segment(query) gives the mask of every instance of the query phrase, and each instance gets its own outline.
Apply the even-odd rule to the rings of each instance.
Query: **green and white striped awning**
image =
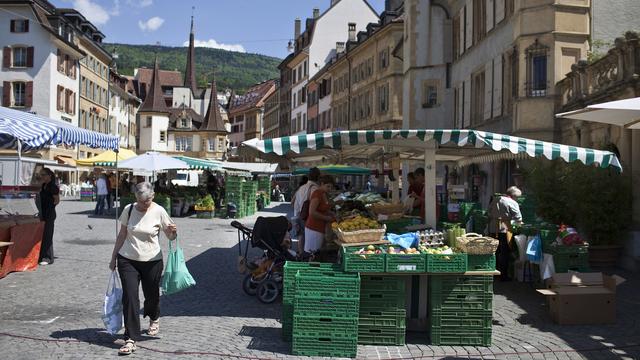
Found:
[[[525,154],[531,157],[547,158],[551,160],[562,159],[567,162],[579,161],[587,165],[596,165],[604,168],[612,166],[622,171],[622,167],[616,155],[612,152],[559,144],[507,135],[474,130],[422,129],[420,130],[359,130],[328,132],[268,139],[264,140],[252,139],[244,142],[243,144],[260,152],[269,154],[286,155],[292,153],[299,154],[311,150],[333,149],[340,150],[356,146],[371,146],[375,145],[410,148],[429,148],[428,144],[434,142],[439,145],[438,151],[448,148],[482,149],[497,152],[509,152],[513,154]]]
[[[189,165],[189,169],[194,170],[199,170],[220,171],[224,171],[220,164],[218,162],[204,159],[201,159],[183,156],[174,156],[175,159],[181,160],[185,162]]]

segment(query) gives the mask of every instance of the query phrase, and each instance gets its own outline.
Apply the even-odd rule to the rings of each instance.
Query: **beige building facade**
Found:
[[[267,97],[265,101],[264,112],[263,137],[265,139],[267,139],[279,137],[279,131],[280,105],[279,107],[280,94],[277,88],[272,94]]]

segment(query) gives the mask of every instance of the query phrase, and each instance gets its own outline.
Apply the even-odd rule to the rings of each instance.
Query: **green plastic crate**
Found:
[[[426,254],[420,253],[416,254],[386,254],[386,260],[385,271],[388,273],[422,273],[426,272],[425,255]]]
[[[360,290],[360,281],[359,274],[332,272],[334,271],[302,273],[299,271],[295,278],[295,296],[328,297],[351,298],[359,299]]]
[[[479,310],[492,311],[492,306],[493,294],[489,293],[458,293],[440,294],[432,292],[429,297],[430,309],[431,312],[438,311],[460,311]]]
[[[406,331],[405,327],[360,327],[358,334],[358,344],[379,345],[405,345],[405,340]]]
[[[357,299],[325,297],[313,297],[309,296],[301,297],[295,297],[294,304],[294,317],[298,315],[324,317],[357,317],[359,310],[359,302]]]
[[[585,272],[589,271],[589,258],[588,253],[562,253],[560,254],[553,254],[554,264],[555,269],[556,273],[565,273],[571,271]]]
[[[389,310],[404,309],[405,305],[405,293],[403,292],[390,291],[386,292],[377,292],[367,293],[366,291],[360,293],[360,305],[361,311],[382,311]]]
[[[293,338],[292,351],[292,355],[303,356],[339,357],[350,358],[355,358],[357,354],[357,340],[352,340],[328,337],[314,337],[298,336]]]
[[[426,254],[426,272],[431,273],[464,273],[467,269],[467,253],[455,253],[453,254]]]
[[[431,325],[431,329],[448,330],[454,331],[457,330],[481,330],[485,329],[490,330],[492,329],[492,311],[434,311],[429,314]]]
[[[369,292],[379,290],[389,290],[396,291],[400,293],[404,293],[405,289],[406,277],[402,276],[374,275],[361,275],[361,292],[365,291]]]
[[[341,252],[343,272],[362,272],[381,273],[385,271],[386,253],[376,254],[354,254],[353,251],[357,251],[362,247],[342,247]]]
[[[363,327],[406,327],[406,309],[400,309],[384,311],[364,311],[361,308],[358,326]]]
[[[302,330],[315,331],[321,329],[324,331],[331,330],[346,332],[353,332],[357,331],[359,324],[359,317],[322,317],[298,315],[293,318],[294,330],[296,331],[294,335],[300,334],[297,330]]]
[[[429,288],[430,293],[437,295],[450,294],[464,294],[468,293],[473,294],[493,294],[493,276],[456,276],[448,275],[446,276],[434,276],[430,277]]]
[[[492,271],[496,270],[496,258],[495,254],[487,255],[477,255],[467,254],[467,271]]]
[[[451,346],[455,345],[464,346],[491,346],[492,338],[492,330],[471,330],[459,329],[454,331],[438,329],[431,329],[430,338],[431,336],[431,344],[438,346],[447,345]]]

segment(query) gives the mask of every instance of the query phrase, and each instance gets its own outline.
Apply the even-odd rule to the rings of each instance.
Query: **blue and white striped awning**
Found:
[[[244,145],[263,153],[273,153],[278,155],[299,154],[309,150],[317,150],[328,149],[344,150],[351,147],[357,147],[356,152],[363,147],[376,146],[391,146],[399,148],[411,148],[426,147],[427,142],[432,141],[439,145],[438,152],[446,148],[483,149],[495,152],[509,152],[513,154],[522,154],[532,157],[543,157],[551,160],[562,159],[567,162],[579,161],[587,165],[596,165],[604,168],[610,166],[622,170],[619,160],[615,154],[609,151],[590,149],[506,135],[474,130],[444,129],[421,129],[419,130],[359,130],[328,132],[268,139],[264,140],[253,139],[243,142]]]
[[[69,123],[62,121],[50,119],[25,112],[4,107],[0,107],[0,149],[17,149],[19,140],[23,150],[37,150],[42,148],[47,145],[65,144],[66,145],[84,145],[94,148],[100,148],[113,150],[117,150],[119,140],[117,136],[113,136],[79,128]]]

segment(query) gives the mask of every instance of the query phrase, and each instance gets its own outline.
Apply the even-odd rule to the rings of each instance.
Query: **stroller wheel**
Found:
[[[247,274],[243,280],[242,287],[244,291],[247,295],[254,296],[256,295],[258,287],[259,287],[260,283],[253,280],[252,274]]]
[[[259,300],[263,303],[268,304],[273,303],[277,298],[280,292],[279,288],[278,283],[271,279],[267,279],[258,286],[257,292],[257,296]]]

